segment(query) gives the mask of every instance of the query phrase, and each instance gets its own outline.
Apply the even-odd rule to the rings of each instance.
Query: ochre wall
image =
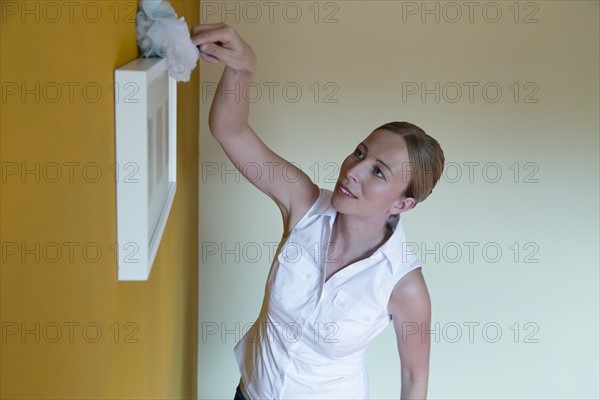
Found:
[[[178,84],[177,190],[171,212],[149,280],[144,282],[118,282],[114,246],[116,239],[114,102],[112,87],[114,69],[136,58],[135,21],[136,1],[64,2],[1,2],[1,147],[2,169],[1,212],[1,319],[2,323],[0,397],[8,399],[196,398],[198,221],[198,67],[193,71],[191,82]],[[173,5],[190,27],[198,22],[199,2],[174,0]]]

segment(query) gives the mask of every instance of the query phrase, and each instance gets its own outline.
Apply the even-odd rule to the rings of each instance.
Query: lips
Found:
[[[337,191],[344,197],[350,199],[357,199],[357,197],[344,185],[340,183],[338,183],[339,190]]]

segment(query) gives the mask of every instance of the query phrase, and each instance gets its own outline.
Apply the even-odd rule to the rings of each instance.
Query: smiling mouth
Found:
[[[351,199],[357,199],[357,197],[346,187],[340,183],[338,183],[339,191],[344,197]]]

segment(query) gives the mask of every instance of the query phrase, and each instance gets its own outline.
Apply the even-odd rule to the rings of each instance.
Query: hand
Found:
[[[245,42],[241,38],[232,28],[223,23],[197,25],[192,28],[191,35],[191,40],[201,50],[200,57],[203,60],[212,63],[217,63],[222,62],[228,67],[237,71],[245,71],[253,73],[256,71],[256,57],[251,47]]]

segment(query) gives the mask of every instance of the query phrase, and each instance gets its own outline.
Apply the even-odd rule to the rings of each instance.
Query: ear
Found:
[[[405,212],[411,209],[415,206],[416,202],[414,198],[410,197],[404,197],[403,195],[403,197],[396,201],[394,203],[388,212],[392,215],[395,214],[399,214],[403,212]]]

